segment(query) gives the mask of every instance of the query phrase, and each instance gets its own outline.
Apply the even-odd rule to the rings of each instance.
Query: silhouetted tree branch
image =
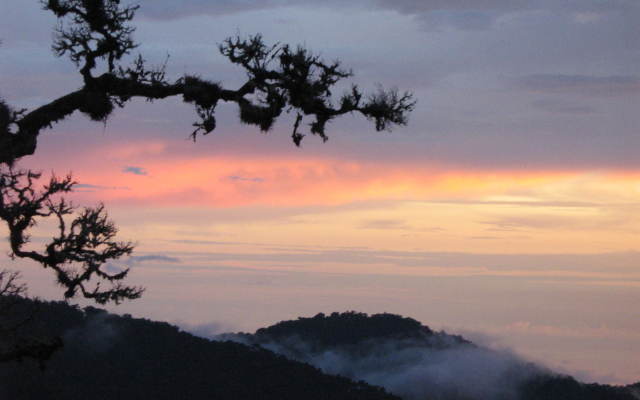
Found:
[[[106,121],[116,106],[122,107],[131,98],[140,97],[152,100],[181,95],[185,102],[193,104],[200,119],[191,135],[195,139],[199,133],[206,135],[216,127],[214,112],[219,101],[233,102],[239,105],[241,122],[258,126],[264,132],[269,131],[283,110],[294,110],[302,117],[311,115],[310,132],[326,140],[325,125],[340,115],[357,112],[375,121],[377,130],[391,129],[394,125],[404,125],[415,104],[410,93],[399,94],[396,88],[386,91],[379,87],[376,93],[365,97],[355,85],[333,106],[331,87],[341,80],[352,76],[352,72],[341,69],[339,62],[326,63],[306,48],[299,46],[294,49],[287,45],[266,46],[260,35],[228,38],[219,45],[219,51],[232,62],[243,67],[247,73],[247,81],[237,90],[224,89],[220,83],[193,76],[184,76],[171,83],[165,75],[164,67],[148,68],[141,56],[129,67],[118,65],[122,58],[137,47],[132,37],[135,28],[128,25],[139,6],[122,5],[119,0],[41,0],[44,9],[52,11],[60,21],[54,32],[53,52],[58,56],[68,55],[79,68],[84,80],[84,87],[31,111],[15,113],[4,104],[0,120],[0,163],[12,165],[18,158],[35,153],[37,137],[42,130],[64,119],[78,110],[96,121]],[[295,127],[292,137],[298,147],[303,136]],[[100,60],[106,61],[105,72],[95,76]]]
[[[71,191],[75,182],[71,175],[61,178],[54,175],[40,191],[36,187],[36,182],[40,177],[39,173],[5,167],[0,172],[0,218],[7,223],[10,235],[11,258],[26,258],[36,261],[45,268],[50,268],[55,272],[58,283],[65,289],[64,296],[68,299],[80,294],[101,304],[112,301],[118,304],[124,299],[134,299],[139,297],[145,289],[125,286],[120,282],[127,276],[128,270],[112,274],[102,269],[106,262],[131,254],[135,244],[128,242],[116,242],[112,240],[117,232],[114,222],[108,219],[103,205],[93,208],[87,208],[77,213],[74,205],[65,201],[60,195]],[[40,251],[25,248],[29,241],[29,230],[37,225],[38,220],[49,217],[56,219],[58,223],[58,234]],[[94,276],[111,284],[109,289],[101,289],[100,282],[89,288],[88,283]]]

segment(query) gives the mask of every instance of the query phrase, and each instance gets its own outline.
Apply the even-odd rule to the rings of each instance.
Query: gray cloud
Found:
[[[362,222],[358,227],[360,229],[380,229],[387,230],[391,229],[395,230],[400,229],[411,229],[411,227],[407,225],[404,220],[394,220],[384,219],[382,220],[370,220]]]
[[[201,324],[191,324],[184,322],[180,321],[176,323],[182,330],[190,333],[196,336],[209,339],[215,339],[219,335],[224,333],[228,331],[229,327],[219,322],[213,322]]]
[[[469,30],[476,31],[489,29],[499,17],[500,13],[494,12],[471,10],[438,10],[438,11],[422,14],[418,17],[428,30],[436,30],[441,29],[447,26],[452,26],[461,30]]]
[[[245,245],[249,244],[250,245],[263,246],[264,244],[255,243],[237,242],[220,241],[202,240],[181,239],[179,240],[170,240],[171,243],[185,244],[202,245]]]
[[[488,1],[476,0],[450,1],[440,0],[422,1],[360,0],[258,0],[250,2],[238,0],[230,0],[222,2],[214,2],[198,0],[189,0],[180,2],[156,1],[143,1],[140,12],[143,17],[155,19],[168,20],[177,19],[197,15],[222,16],[285,7],[321,7],[344,8],[358,7],[369,10],[373,9],[394,11],[404,15],[418,16],[422,22],[431,27],[438,27],[450,25],[463,30],[479,30],[488,28],[504,13],[536,9],[534,2],[520,0]]]
[[[138,167],[128,166],[122,168],[122,172],[127,173],[144,176],[148,175],[148,170],[147,172],[146,168]]]
[[[356,229],[392,230],[401,230],[410,232],[408,233],[404,233],[403,236],[410,236],[416,234],[428,232],[430,233],[435,232],[443,232],[447,230],[439,227],[421,228],[416,228],[408,224],[404,220],[388,219],[379,219],[375,220],[369,220],[363,221],[356,225]]]
[[[452,26],[461,30],[488,30],[502,15],[510,13],[534,10],[538,9],[540,5],[530,1],[518,0],[500,0],[496,1],[468,0],[455,1],[439,0],[422,1],[418,0],[405,1],[383,0],[377,0],[373,2],[381,9],[396,11],[402,14],[416,16],[427,30],[438,30],[448,26]]]
[[[179,258],[158,254],[149,254],[151,255],[139,256],[132,256],[127,259],[123,261],[122,260],[112,261],[108,262],[105,267],[106,271],[113,274],[120,273],[127,269],[146,263],[150,262],[154,262],[162,264],[167,263],[175,264],[179,264],[182,262]]]
[[[537,109],[545,112],[558,114],[577,115],[583,116],[586,115],[596,115],[601,113],[597,108],[590,106],[585,106],[575,105],[567,102],[549,99],[540,99],[542,100],[537,100],[532,103],[533,107]]]
[[[382,8],[393,9],[404,14],[420,14],[436,10],[465,10],[488,11],[516,11],[526,9],[534,9],[538,7],[535,2],[524,0],[498,0],[494,1],[476,0],[460,0],[456,1],[444,0],[406,0],[401,2],[393,0],[377,0],[373,2]]]
[[[195,15],[200,15],[204,14],[218,16],[247,12],[284,6],[293,3],[298,3],[294,1],[264,0],[250,1],[250,2],[239,0],[214,1],[198,0],[189,0],[177,2],[173,1],[167,1],[147,0],[141,2],[141,7],[140,12],[141,16],[149,18],[166,20],[177,19]]]
[[[346,264],[371,266],[382,265],[412,268],[434,268],[451,269],[462,268],[486,274],[520,271],[531,273],[543,273],[548,271],[603,272],[614,274],[635,273],[640,262],[640,252],[626,252],[591,254],[484,254],[452,252],[398,251],[341,248],[333,249],[312,248],[306,249],[292,246],[289,248],[267,249],[263,252],[246,253],[236,252],[214,252],[193,254],[184,260],[185,266],[192,262],[205,263],[212,266],[223,262],[236,261],[253,262],[264,265],[281,265],[298,266],[342,263]],[[607,267],[605,272],[603,266]]]
[[[120,187],[104,186],[89,184],[76,184],[73,189],[79,192],[94,192],[106,190],[130,190],[130,188],[126,187]]]
[[[127,265],[135,265],[144,263],[149,262],[175,263],[181,263],[181,260],[179,258],[158,254],[150,254],[152,255],[138,256],[133,256],[129,258],[126,262]]]
[[[144,17],[164,19],[173,19],[197,14],[220,15],[226,15],[281,7],[302,6],[343,7],[356,5],[361,7],[393,10],[406,15],[414,15],[443,10],[475,11],[482,12],[496,11],[509,12],[535,9],[540,7],[539,3],[523,0],[500,0],[496,1],[470,0],[451,1],[443,0],[408,0],[404,1],[384,0],[256,0],[252,1],[234,0],[219,1],[191,0],[176,2],[157,0],[142,0],[140,12]]]
[[[90,316],[87,321],[86,325],[66,331],[63,335],[65,342],[65,346],[70,345],[71,347],[80,346],[85,351],[89,351],[90,354],[103,353],[116,344],[121,339],[120,330],[117,325],[111,323],[109,314],[100,311]]]
[[[461,204],[476,205],[480,204],[485,205],[504,205],[515,206],[538,207],[546,208],[547,207],[572,208],[593,207],[601,207],[602,203],[583,201],[566,201],[562,200],[552,201],[506,200],[477,200],[455,199],[442,200],[432,201],[432,203],[449,204]],[[531,194],[529,193],[513,192],[509,193],[515,196],[521,195],[525,197]]]
[[[142,0],[141,16],[154,19],[169,20],[198,15],[222,16],[285,7],[331,7],[335,9],[357,7],[368,10],[376,9],[394,11],[404,15],[416,16],[430,28],[438,28],[444,26],[452,26],[464,30],[478,30],[490,28],[502,15],[523,12],[536,12],[540,11],[572,13],[588,13],[595,15],[614,12],[628,14],[637,13],[640,8],[637,4],[622,0],[613,0],[606,2],[565,1],[555,0],[539,2],[523,0],[498,0],[494,1],[476,0],[408,0],[404,1],[386,0],[257,0],[253,1],[229,0],[218,2],[199,0],[188,0],[179,2]]]
[[[599,230],[604,230],[621,227],[628,223],[628,218],[622,217],[618,217],[611,215],[607,215],[601,218],[590,220],[578,217],[572,217],[553,215],[537,215],[535,216],[514,216],[498,218],[491,221],[481,221],[481,223],[492,226],[486,230],[493,231],[518,231],[522,230],[526,231],[533,230],[582,230],[586,229]]]
[[[225,180],[242,181],[249,182],[262,183],[266,180],[262,178],[247,178],[236,176],[230,176],[226,178],[224,178]]]
[[[587,96],[622,96],[636,94],[640,93],[640,77],[636,76],[605,76],[601,77],[580,75],[565,75],[537,74],[516,78],[513,82],[516,88],[523,90],[530,91],[548,93],[566,93],[577,94]]]

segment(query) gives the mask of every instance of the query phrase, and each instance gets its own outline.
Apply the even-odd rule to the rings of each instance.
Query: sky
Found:
[[[22,159],[21,166],[61,174],[71,171],[80,183],[70,200],[89,207],[103,201],[120,230],[118,238],[139,242],[133,258],[112,263],[109,268],[132,268],[127,283],[147,286],[143,298],[109,310],[200,329],[249,332],[282,320],[336,311],[389,312],[415,318],[434,329],[462,335],[492,348],[507,348],[524,357],[589,382],[624,384],[640,381],[640,86],[640,8],[638,0],[459,0],[349,0],[263,1],[139,0],[135,37],[139,51],[151,66],[166,63],[171,80],[192,73],[236,89],[244,83],[245,73],[220,56],[216,46],[229,36],[262,34],[267,44],[303,44],[328,61],[339,59],[355,75],[333,91],[338,94],[355,84],[368,93],[379,85],[411,91],[418,102],[407,126],[379,133],[364,117],[347,115],[327,126],[328,142],[308,134],[297,149],[290,139],[294,120],[285,114],[267,135],[239,122],[235,106],[222,104],[217,109],[218,128],[195,142],[188,139],[197,113],[178,98],[154,102],[132,101],[101,125],[79,114],[41,133],[36,155]],[[0,0],[0,96],[14,107],[33,109],[82,86],[82,81],[72,62],[51,53],[51,30],[57,21],[34,0]],[[62,299],[51,274],[29,263],[2,259],[2,268],[20,269],[34,296]],[[52,227],[43,222],[31,240],[36,247],[50,237]]]

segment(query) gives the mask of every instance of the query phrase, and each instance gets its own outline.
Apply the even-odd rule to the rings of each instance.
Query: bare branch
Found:
[[[186,103],[192,103],[200,120],[192,124],[196,129],[189,135],[195,140],[199,134],[205,135],[216,129],[215,108],[220,101],[237,103],[241,122],[257,126],[263,132],[269,131],[284,110],[294,110],[304,117],[311,115],[310,132],[326,141],[325,126],[336,117],[349,113],[358,112],[376,123],[376,130],[389,130],[395,125],[404,125],[415,105],[410,93],[399,94],[396,88],[386,91],[381,88],[367,98],[366,104],[362,104],[362,95],[357,87],[339,100],[337,108],[333,103],[331,89],[338,82],[353,75],[351,71],[342,69],[340,61],[326,63],[319,56],[302,46],[275,45],[267,46],[260,35],[228,38],[219,45],[219,51],[232,62],[244,68],[247,74],[247,82],[236,90],[224,89],[220,83],[193,76],[185,76],[173,82],[168,81],[165,73],[166,63],[149,69],[141,55],[128,67],[117,65],[123,56],[130,53],[136,46],[132,38],[134,29],[126,25],[134,16],[137,6],[122,6],[118,0],[42,0],[45,9],[53,11],[61,20],[54,37],[54,51],[58,56],[67,55],[78,65],[85,81],[84,87],[30,112],[14,114],[9,124],[6,104],[0,103],[0,162],[11,166],[18,158],[35,153],[39,132],[68,117],[75,111],[80,111],[95,121],[106,122],[116,105],[122,107],[133,97],[142,97],[150,101],[180,95]],[[107,61],[107,71],[99,76],[92,76],[99,60]],[[297,147],[304,135],[293,136]]]
[[[390,130],[395,125],[406,125],[408,121],[408,115],[415,107],[417,101],[412,101],[412,93],[406,92],[400,95],[396,86],[386,92],[381,86],[378,86],[378,90],[368,97],[369,103],[359,109],[369,120],[375,120],[376,126],[376,130]]]
[[[27,290],[25,283],[18,284],[18,280],[22,277],[18,271],[4,270],[0,272],[0,297],[10,297],[21,296],[25,294]]]
[[[59,19],[59,23],[54,32],[53,52],[59,57],[68,54],[70,58],[80,69],[86,84],[90,84],[92,77],[91,71],[97,66],[97,59],[107,60],[109,73],[113,73],[116,68],[116,62],[137,47],[132,36],[135,28],[127,25],[133,18],[139,6],[121,6],[119,0],[41,0],[44,9],[52,11]]]
[[[131,242],[117,242],[113,240],[117,232],[115,225],[108,217],[102,204],[95,208],[88,208],[76,213],[76,207],[66,201],[60,195],[71,191],[76,183],[70,174],[63,179],[54,175],[41,190],[37,190],[36,182],[42,175],[29,171],[7,168],[0,170],[0,218],[7,223],[10,235],[11,257],[28,258],[40,263],[44,268],[51,268],[55,272],[58,284],[65,288],[65,298],[72,298],[79,294],[86,298],[90,298],[101,304],[111,301],[118,303],[125,299],[140,298],[144,288],[123,286],[120,281],[126,277],[128,270],[114,274],[106,272],[102,267],[109,261],[130,255],[136,245]],[[40,251],[26,249],[29,239],[29,230],[37,225],[38,219],[53,217],[58,220],[58,234]],[[99,283],[93,287],[86,286],[94,275],[112,286],[107,289],[100,289]]]

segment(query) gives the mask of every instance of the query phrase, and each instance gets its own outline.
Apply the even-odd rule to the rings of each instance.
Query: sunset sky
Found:
[[[139,241],[134,257],[108,266],[132,269],[127,283],[147,286],[143,298],[109,310],[175,323],[192,330],[251,331],[283,320],[335,311],[391,312],[414,318],[435,329],[463,335],[486,346],[511,349],[524,357],[586,381],[621,384],[640,381],[640,187],[640,3],[636,0],[305,0],[140,0],[135,35],[141,55],[152,65],[162,64],[169,53],[167,71],[171,80],[192,73],[234,89],[242,85],[245,73],[218,54],[217,45],[229,36],[261,33],[268,44],[304,44],[329,61],[338,59],[356,75],[333,91],[339,95],[353,83],[369,93],[379,84],[413,92],[418,102],[407,126],[381,133],[361,115],[346,116],[327,126],[328,142],[308,134],[297,149],[291,141],[293,117],[285,114],[267,135],[239,122],[234,105],[218,106],[218,129],[194,143],[188,137],[197,113],[178,98],[150,103],[134,100],[103,125],[77,114],[41,134],[36,155],[22,160],[21,166],[64,175],[71,170],[80,184],[70,199],[85,206],[103,202],[120,229],[120,239]],[[41,10],[36,0],[0,0],[0,96],[13,106],[32,109],[82,86],[82,78],[68,58],[55,59],[50,49],[54,15]],[[62,299],[51,274],[29,263],[3,258],[2,268],[21,269],[33,295]],[[46,223],[32,237],[35,246],[51,237]]]

